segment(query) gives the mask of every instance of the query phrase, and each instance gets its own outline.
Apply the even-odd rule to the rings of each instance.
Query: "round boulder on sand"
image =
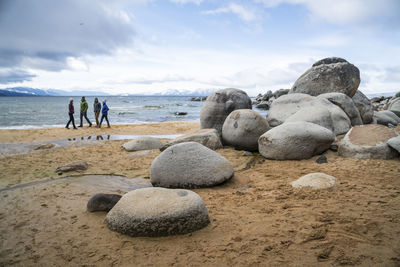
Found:
[[[310,107],[305,107],[300,109],[295,113],[289,117],[285,120],[285,123],[289,122],[304,121],[310,122],[319,125],[328,129],[333,132],[334,131],[333,122],[331,116],[331,114],[328,109],[327,109],[322,106],[318,107],[319,106],[308,106]]]
[[[361,91],[357,90],[355,94],[352,98],[353,101],[355,105],[359,111],[361,117],[364,124],[368,124],[372,122],[373,118],[373,107],[370,101],[369,100]]]
[[[258,140],[260,136],[270,129],[269,125],[265,118],[258,113],[252,110],[246,109],[240,109],[232,112],[226,119],[223,125],[222,132],[222,138],[224,143],[235,147],[239,149],[254,151],[258,149]]]
[[[398,156],[398,152],[386,144],[389,139],[398,136],[395,130],[382,125],[376,124],[370,124],[366,125],[355,126],[350,130],[339,144],[338,151],[339,155],[346,157],[358,158],[379,159],[389,159],[394,158]]]
[[[162,151],[173,145],[185,142],[196,142],[201,144],[213,150],[219,149],[223,147],[218,131],[215,129],[201,129],[193,133],[184,135],[177,138],[169,142],[159,149]]]
[[[219,90],[208,96],[202,107],[200,114],[200,119],[201,129],[210,128],[215,128],[220,134],[222,131],[222,127],[224,122],[226,118],[233,110],[240,109],[252,109],[252,105],[251,100],[248,95],[243,91],[238,89],[230,88]]]
[[[336,182],[336,178],[332,176],[328,175],[324,173],[312,173],[305,175],[296,180],[291,183],[292,187],[298,188],[309,187],[313,189],[325,189],[330,188],[334,186]]]
[[[388,109],[389,110],[396,114],[398,116],[400,116],[400,97],[398,97],[390,101],[390,103]]]
[[[158,149],[163,146],[162,142],[156,138],[152,137],[140,137],[140,138],[132,140],[124,144],[123,143],[123,148],[127,151],[131,152],[134,151],[145,150]]]
[[[163,151],[152,163],[150,169],[150,182],[155,186],[173,188],[197,188],[213,186],[224,182],[232,177],[234,172],[232,165],[227,159],[214,151],[196,142],[187,142],[172,146]]]
[[[397,126],[399,123],[400,125],[400,119],[396,114],[389,110],[383,110],[381,111],[374,111],[374,117],[373,115],[374,121],[378,124],[384,125],[388,126],[390,124]]]
[[[324,98],[328,100],[342,109],[346,114],[349,118],[351,122],[351,125],[362,125],[363,123],[362,119],[359,112],[352,99],[348,96],[342,93],[326,93],[318,96],[318,98]]]
[[[313,64],[313,66],[297,79],[289,93],[303,93],[315,96],[325,93],[337,92],[346,94],[350,97],[353,97],[360,83],[360,74],[359,69],[342,58],[333,57],[323,59]]]
[[[164,236],[189,233],[203,228],[209,224],[209,218],[207,210],[200,196],[192,191],[179,189],[151,188],[145,188],[132,191],[124,195],[116,205],[111,210],[107,215],[105,221],[110,230],[135,237],[143,236],[150,237]]]
[[[270,130],[264,134],[259,139],[259,150],[260,154],[269,159],[286,160],[297,160],[310,158],[327,150],[335,139],[335,135],[329,130],[319,125],[313,123],[302,121],[297,122],[291,122],[285,123]]]

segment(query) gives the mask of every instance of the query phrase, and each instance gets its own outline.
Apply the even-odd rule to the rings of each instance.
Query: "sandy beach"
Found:
[[[149,166],[160,151],[126,152],[120,147],[125,141],[102,141],[89,146],[69,146],[53,148],[30,154],[23,154],[0,158],[1,217],[0,265],[49,266],[75,265],[94,266],[146,266],[150,265],[163,266],[226,266],[230,265],[251,266],[279,265],[292,266],[365,265],[396,266],[400,265],[400,179],[400,159],[382,160],[342,158],[332,151],[325,152],[328,164],[316,164],[316,156],[308,160],[292,161],[281,161],[267,160],[257,153],[252,156],[244,156],[243,152],[226,146],[216,151],[231,161],[235,171],[234,178],[219,186],[193,190],[203,198],[212,223],[202,230],[185,235],[157,238],[133,238],[109,231],[104,222],[105,212],[88,213],[86,204],[92,194],[98,193],[119,192],[77,182],[80,176],[97,174],[125,176],[129,179],[138,178],[149,179]],[[17,130],[0,130],[0,143],[26,143],[101,134],[181,134],[196,131],[200,127],[198,122],[168,122],[155,124],[115,126],[109,129],[83,128],[76,131],[63,129]],[[336,177],[339,181],[333,189],[316,191],[308,189],[293,189],[289,183],[310,172],[323,172]],[[90,165],[86,171],[57,175],[54,170],[59,166],[77,160],[84,160]]]

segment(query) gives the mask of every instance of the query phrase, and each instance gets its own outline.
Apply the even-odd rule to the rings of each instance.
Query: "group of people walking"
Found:
[[[102,106],[96,97],[93,105],[95,118],[97,127],[100,128],[103,121],[103,119],[105,119],[109,128],[111,127],[110,126],[108,118],[108,113],[109,109],[107,105],[105,100],[101,103],[103,104]],[[83,119],[84,117],[89,124],[89,127],[93,126],[92,125],[91,121],[88,119],[87,114],[88,108],[88,104],[86,101],[85,97],[81,97],[80,108],[80,125],[77,127],[83,127]],[[71,97],[70,100],[68,108],[69,120],[65,127],[65,128],[69,129],[70,122],[73,126],[73,130],[78,128],[75,126],[74,117],[74,109],[73,100]],[[98,119],[101,111],[102,115],[101,118],[100,123]]]

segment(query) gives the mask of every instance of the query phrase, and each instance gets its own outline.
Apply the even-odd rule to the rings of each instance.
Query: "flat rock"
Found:
[[[177,144],[185,142],[196,142],[201,144],[213,150],[219,149],[223,147],[218,131],[215,129],[201,129],[197,131],[196,132],[184,135],[177,138],[169,142],[160,148],[161,151],[163,151],[169,147],[174,145]]]
[[[258,141],[259,137],[270,129],[269,125],[265,118],[258,113],[252,110],[246,109],[239,109],[231,112],[224,122],[222,130],[222,139],[224,144],[232,146],[239,149],[254,151],[258,150]]]
[[[387,143],[390,147],[394,149],[398,152],[400,153],[400,136],[398,136],[396,137],[390,138],[387,142]]]
[[[200,121],[201,129],[213,128],[217,130],[221,135],[223,124],[226,118],[233,110],[240,109],[252,109],[252,105],[251,100],[247,94],[247,93],[241,90],[232,88],[225,89],[219,90],[208,96],[202,107],[200,114]]]
[[[364,124],[369,124],[372,122],[373,118],[373,107],[370,101],[369,100],[361,91],[357,90],[355,94],[352,98],[353,101],[355,105],[359,111],[361,117]]]
[[[298,188],[309,187],[313,189],[326,189],[330,188],[334,186],[336,182],[336,178],[332,176],[328,175],[324,173],[312,173],[305,175],[296,180],[291,183],[292,187]]]
[[[303,93],[315,96],[326,93],[338,92],[343,93],[351,97],[354,95],[360,83],[360,73],[358,68],[341,58],[334,58],[329,58],[323,59],[313,64],[313,66],[297,79],[289,93]]]
[[[380,111],[374,111],[373,120],[378,124],[384,125],[388,126],[390,124],[396,126],[399,124],[400,124],[400,117],[399,117],[393,112],[389,110],[384,110]]]
[[[88,164],[84,161],[75,161],[77,162],[72,162],[68,164],[61,166],[56,169],[56,173],[61,173],[73,171],[83,171],[88,169]]]
[[[156,138],[152,137],[140,137],[140,138],[132,140],[124,144],[123,143],[123,148],[127,151],[131,152],[134,151],[145,150],[158,149],[162,147],[163,145],[161,141]]]
[[[111,210],[120,199],[123,196],[116,194],[109,194],[99,193],[94,195],[89,199],[89,200],[87,204],[87,209],[89,212],[100,211],[107,211]]]
[[[270,130],[264,134],[259,139],[259,150],[260,154],[269,159],[286,160],[291,160],[308,159],[327,150],[335,139],[335,135],[329,130],[316,124],[308,122],[301,121],[299,122],[291,122],[285,123]]]
[[[376,124],[370,124],[368,125],[363,125],[355,126],[347,133],[343,139],[339,144],[338,152],[340,156],[347,157],[359,158],[378,159],[389,159],[394,158],[398,156],[398,152],[387,145],[387,141],[391,138],[398,136],[395,129],[389,128],[385,126]]]
[[[201,197],[192,191],[180,189],[149,188],[132,191],[124,195],[110,211],[107,215],[105,221],[109,229],[120,233],[135,237],[145,236],[146,237],[155,237],[189,233],[201,229],[208,225],[210,221],[207,210]]]
[[[154,186],[174,188],[196,188],[213,186],[224,182],[232,177],[234,172],[232,165],[227,159],[214,151],[196,142],[187,142],[174,145],[163,151],[152,163],[150,169],[150,181]]]
[[[351,125],[362,125],[363,123],[361,116],[359,112],[352,99],[348,96],[342,93],[326,93],[318,96],[318,98],[324,98],[328,100],[333,104],[334,104],[341,108],[346,114],[349,118],[351,122]]]

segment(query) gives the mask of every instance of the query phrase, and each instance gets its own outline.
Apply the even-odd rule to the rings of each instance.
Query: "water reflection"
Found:
[[[111,135],[99,135],[95,136],[86,136],[86,137],[84,136],[76,138],[69,138],[66,140],[70,141],[83,140],[89,140],[87,141],[94,140],[112,140]]]

